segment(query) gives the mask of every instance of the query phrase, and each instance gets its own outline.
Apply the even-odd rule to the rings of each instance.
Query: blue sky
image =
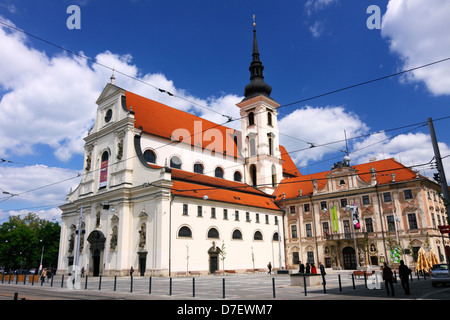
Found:
[[[272,86],[272,98],[281,104],[278,118],[282,141],[303,174],[327,170],[344,156],[344,130],[348,138],[352,163],[394,157],[406,165],[417,165],[431,161],[433,156],[427,125],[416,128],[408,125],[427,122],[427,118],[440,119],[450,115],[450,61],[391,78],[301,103],[289,104],[335,90],[450,57],[449,15],[450,6],[447,0],[352,1],[348,0],[246,1],[177,1],[119,0],[115,1],[77,0],[4,0],[0,5],[0,21],[105,65],[109,69],[73,55],[45,42],[2,25],[0,32],[0,158],[11,161],[0,163],[0,191],[19,195],[12,197],[0,193],[0,223],[10,215],[34,211],[48,219],[59,219],[58,204],[62,204],[70,188],[76,186],[83,162],[83,138],[91,126],[95,115],[95,101],[110,78],[112,68],[150,84],[176,93],[196,105],[163,94],[151,87],[118,73],[116,84],[125,89],[221,123],[227,120],[207,108],[238,118],[236,103],[242,99],[244,87],[249,81],[252,44],[252,17],[255,13],[258,42],[266,82]],[[434,123],[443,158],[450,154],[449,118]],[[381,29],[369,29],[367,8],[374,4],[378,5],[383,16]],[[81,29],[69,30],[66,23],[70,15],[66,11],[71,4],[80,7]],[[416,167],[424,174],[433,176],[428,167]],[[325,146],[306,150],[307,142]],[[229,125],[239,128],[239,120]],[[450,164],[444,158],[444,165],[450,169]]]

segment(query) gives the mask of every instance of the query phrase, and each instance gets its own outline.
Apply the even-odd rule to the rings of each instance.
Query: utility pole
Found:
[[[447,220],[449,224],[450,203],[450,199],[448,187],[444,169],[436,136],[433,123],[431,118],[428,118],[428,124],[432,142],[433,147],[437,166],[442,191],[442,195],[445,201],[446,208],[447,212]]]

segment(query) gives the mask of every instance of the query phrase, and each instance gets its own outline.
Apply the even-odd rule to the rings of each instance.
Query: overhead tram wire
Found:
[[[174,94],[170,92],[140,79],[117,70],[115,68],[108,66],[90,58],[63,47],[63,46],[56,44],[41,37],[37,36],[1,21],[0,24],[17,31],[25,34],[36,39],[81,58],[85,59],[90,62],[101,66],[112,71],[149,86],[163,93],[170,95],[207,110],[228,118],[227,122],[220,125],[224,125],[227,123],[243,119],[245,117],[236,118],[226,115],[212,109],[190,100]],[[340,92],[386,79],[397,76],[420,69],[444,62],[449,61],[450,57],[449,57],[419,66],[381,77],[355,84],[345,87],[327,92],[314,96],[282,105],[281,105],[276,109],[279,109],[304,102]],[[294,138],[299,140],[310,144],[305,140]]]
[[[174,94],[133,76],[129,75],[114,68],[106,65],[80,54],[56,44],[43,38],[30,33],[23,30],[0,21],[1,24],[9,28],[25,34],[38,40],[53,46],[69,53],[110,70],[151,87],[161,92],[180,99],[205,109],[211,112],[214,112],[229,119],[222,124],[218,124],[210,129],[227,124],[227,123],[243,119],[245,117],[235,118],[222,114],[212,109]],[[450,60],[450,57],[446,58],[416,67],[385,76],[359,83],[321,94],[304,99],[285,104],[278,107],[279,109],[304,102],[340,92],[386,79],[427,67]],[[314,147],[325,146],[329,144],[337,143],[344,140],[341,140],[320,145],[315,144],[295,137],[290,137],[311,145],[312,146],[301,150],[305,150]],[[169,145],[180,141],[171,141],[170,143],[158,147],[158,149]],[[194,135],[190,135],[191,138]],[[126,159],[121,161],[128,160]]]

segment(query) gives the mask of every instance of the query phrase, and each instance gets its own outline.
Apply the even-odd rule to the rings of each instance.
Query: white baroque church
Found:
[[[276,268],[284,269],[283,212],[272,195],[278,183],[285,177],[293,177],[301,175],[283,147],[279,145],[279,132],[277,124],[277,103],[270,97],[271,87],[264,82],[263,67],[259,55],[254,29],[250,82],[245,88],[244,99],[237,104],[241,117],[241,131],[234,130],[148,99],[116,86],[113,77],[96,102],[98,106],[95,123],[85,139],[85,151],[83,173],[80,185],[68,195],[66,204],[61,206],[62,217],[58,272],[63,274],[78,261],[79,268],[83,267],[90,276],[128,275],[131,266],[136,270],[135,275],[148,276],[167,276],[192,273],[209,274],[226,271],[233,272],[244,272],[250,269],[265,269],[269,262]]]

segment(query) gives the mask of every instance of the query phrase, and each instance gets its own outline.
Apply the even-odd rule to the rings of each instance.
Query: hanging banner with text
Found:
[[[333,206],[331,209],[332,227],[333,231],[337,232],[338,230],[339,232],[338,215],[336,206]]]

